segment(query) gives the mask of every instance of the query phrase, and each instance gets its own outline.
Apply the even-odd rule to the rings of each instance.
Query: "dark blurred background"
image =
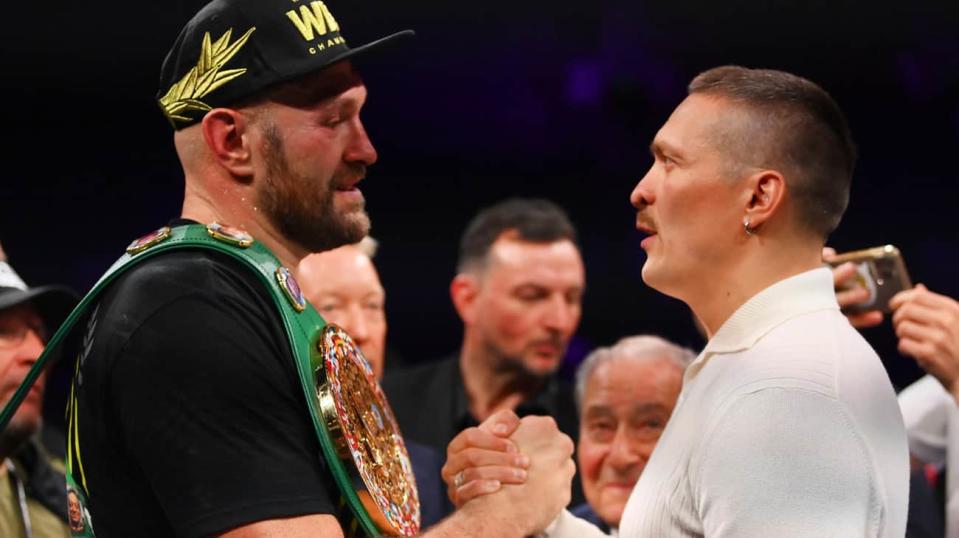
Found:
[[[461,327],[447,296],[460,232],[477,209],[510,195],[545,196],[565,206],[580,230],[588,282],[583,321],[569,358],[571,364],[590,348],[632,333],[657,333],[697,348],[702,345],[684,305],[644,287],[639,274],[644,260],[627,195],[650,164],[648,142],[685,93],[685,84],[702,69],[728,63],[783,69],[810,78],[831,92],[847,114],[861,153],[848,215],[830,243],[841,251],[892,243],[900,247],[913,280],[959,298],[956,156],[959,152],[959,2],[952,0],[893,2],[728,0],[724,2],[588,2],[526,0],[510,2],[368,2],[327,1],[353,45],[400,28],[414,28],[419,36],[398,49],[360,64],[371,93],[364,119],[381,157],[362,185],[381,249],[376,261],[387,289],[391,349],[408,363],[434,359],[457,348]],[[3,179],[0,239],[14,264],[29,283],[65,282],[85,292],[132,239],[165,223],[179,212],[183,186],[169,127],[154,102],[160,63],[183,23],[204,3],[195,1],[106,2],[33,2],[8,8],[2,39]],[[864,332],[882,356],[899,388],[921,375],[912,361],[898,356],[889,323]]]

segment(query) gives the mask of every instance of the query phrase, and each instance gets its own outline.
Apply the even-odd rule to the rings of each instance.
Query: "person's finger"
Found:
[[[530,462],[530,458],[523,454],[516,452],[505,452],[492,450],[473,448],[469,448],[450,455],[445,466],[449,466],[454,473],[470,467],[495,466],[505,466],[521,468],[527,468]]]
[[[450,484],[454,483],[458,474],[472,468],[491,467],[506,467],[521,470],[528,468],[530,464],[530,460],[528,456],[514,452],[507,452],[470,448],[454,453],[450,453],[441,470],[441,475],[444,481]]]
[[[916,360],[920,367],[928,371],[930,367],[930,361],[934,356],[934,348],[931,343],[906,337],[907,338],[900,338],[897,347],[901,354],[912,358]]]
[[[469,448],[476,448],[504,452],[517,452],[515,444],[508,439],[505,439],[489,431],[474,426],[463,431],[455,437],[449,444],[447,448],[447,455]]]
[[[836,250],[830,247],[823,247],[822,253],[822,257],[824,261],[828,261],[836,256]]]
[[[897,293],[891,298],[889,302],[889,306],[891,310],[896,311],[909,301],[913,295],[915,290],[913,288],[908,290],[904,290]]]
[[[953,298],[930,291],[921,284],[919,284],[913,290],[912,301],[927,307],[947,311],[959,310],[959,304]]]
[[[940,332],[933,328],[915,322],[910,320],[905,320],[895,326],[895,331],[896,335],[900,340],[905,339],[922,343],[930,346],[934,346],[936,341],[940,338]]]
[[[515,467],[498,466],[468,467],[454,476],[454,485],[457,483],[464,485],[470,482],[486,480],[487,481],[498,481],[504,484],[521,484],[525,482],[528,476],[528,472],[524,469]]]
[[[464,483],[461,487],[456,488],[450,488],[449,493],[450,499],[457,508],[477,497],[497,492],[501,489],[502,484],[495,480],[481,480]]]
[[[836,292],[836,298],[840,308],[844,308],[864,302],[868,300],[870,295],[867,289],[860,287],[856,287]]]
[[[515,412],[509,409],[505,409],[496,412],[480,424],[479,428],[483,430],[489,431],[500,437],[509,437],[519,427],[521,420]]]
[[[893,315],[893,326],[895,327],[907,321],[926,326],[936,326],[941,324],[942,312],[938,310],[924,305],[918,302],[911,301],[904,304],[895,311]]]
[[[844,286],[856,273],[856,266],[851,262],[846,262],[832,269],[834,283],[834,287],[839,288]]]
[[[846,314],[847,319],[849,320],[850,324],[857,328],[866,328],[873,327],[883,322],[884,314],[880,311],[871,311],[867,312],[852,314]]]

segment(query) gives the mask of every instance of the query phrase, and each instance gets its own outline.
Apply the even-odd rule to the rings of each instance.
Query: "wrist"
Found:
[[[482,538],[490,536],[514,537],[519,538],[524,537],[530,534],[532,526],[525,521],[521,512],[517,513],[501,503],[502,499],[493,494],[474,499],[461,507],[456,513],[461,514],[474,528],[483,528]]]

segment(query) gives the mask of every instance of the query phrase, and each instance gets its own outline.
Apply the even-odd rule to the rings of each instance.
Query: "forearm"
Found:
[[[488,538],[493,536],[507,538],[523,538],[526,534],[520,526],[509,522],[488,511],[476,507],[477,502],[467,503],[467,504],[436,525],[429,529],[420,536],[424,538]]]

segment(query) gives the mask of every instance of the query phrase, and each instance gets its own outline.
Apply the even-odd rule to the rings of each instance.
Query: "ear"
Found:
[[[749,187],[750,191],[746,193],[748,197],[745,210],[745,215],[748,219],[750,228],[756,230],[780,211],[784,202],[787,188],[784,178],[780,172],[773,170],[763,170],[749,177],[746,183]]]
[[[452,302],[459,316],[465,325],[471,325],[475,317],[476,306],[476,301],[480,288],[480,283],[477,277],[471,274],[460,273],[455,276],[450,285],[450,291]]]
[[[246,178],[252,177],[254,171],[251,156],[250,139],[248,131],[250,124],[248,118],[238,111],[225,108],[218,108],[212,110],[205,115],[202,121],[202,130],[205,141],[216,161],[235,177]]]

